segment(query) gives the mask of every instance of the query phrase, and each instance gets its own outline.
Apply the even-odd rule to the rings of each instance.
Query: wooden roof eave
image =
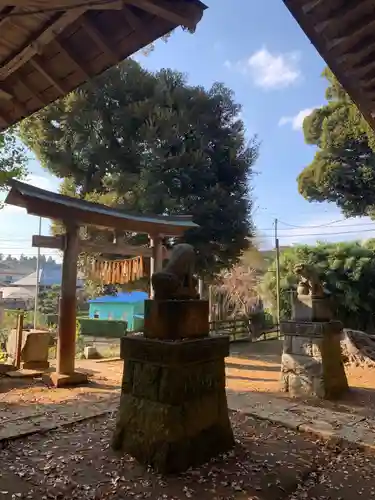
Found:
[[[100,204],[93,203],[57,194],[16,181],[12,181],[10,191],[6,198],[5,203],[25,208],[28,214],[66,222],[73,221],[77,223],[122,230],[153,235],[176,236],[182,236],[187,230],[198,227],[188,216],[175,216],[171,217],[125,213]]]
[[[375,75],[365,83],[363,76],[374,66],[375,58],[368,64],[361,65],[360,60],[368,53],[375,50],[375,35],[373,45],[366,44],[359,51],[362,57],[358,58],[352,49],[360,44],[362,36],[368,32],[372,34],[375,23],[375,12],[372,0],[365,0],[347,3],[337,0],[335,2],[323,0],[283,0],[287,8],[336,77],[339,82],[359,109],[370,126],[375,130]],[[361,10],[367,9],[367,15],[360,18]],[[332,18],[332,8],[336,14],[336,18]],[[369,88],[370,84],[373,88]]]
[[[0,0],[0,131],[14,124],[75,89],[164,35],[181,26],[194,30],[201,19],[206,6],[197,0],[32,0]]]

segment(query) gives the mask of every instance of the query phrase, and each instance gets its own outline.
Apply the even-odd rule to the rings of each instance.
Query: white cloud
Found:
[[[278,123],[279,126],[283,126],[289,124],[291,124],[292,129],[296,131],[301,130],[303,125],[303,122],[306,117],[310,115],[315,108],[307,108],[298,112],[296,115],[292,116],[285,116],[281,117]]]
[[[271,53],[267,48],[263,48],[255,52],[248,58],[242,61],[237,62],[233,64],[231,61],[225,61],[224,66],[229,69],[234,69],[245,75],[249,75],[252,79],[255,85],[266,90],[274,90],[288,87],[298,82],[301,78],[301,72],[298,66],[300,58],[299,52],[281,53]]]

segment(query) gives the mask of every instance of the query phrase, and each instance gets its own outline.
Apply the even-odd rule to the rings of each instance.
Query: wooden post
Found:
[[[59,387],[69,385],[75,385],[83,383],[87,381],[87,375],[75,372],[76,330],[76,293],[77,269],[79,250],[79,230],[78,226],[71,224],[66,224],[66,244],[63,257],[62,274],[61,294],[59,312],[57,349],[56,372],[50,375],[50,379],[55,386]]]
[[[198,292],[200,296],[200,299],[203,299],[204,287],[204,283],[203,279],[200,278],[198,281]]]
[[[153,273],[158,272],[162,270],[163,260],[163,251],[162,240],[160,235],[150,235],[150,245],[152,249],[152,255],[150,263],[150,280]],[[154,294],[151,283],[150,281],[150,298],[153,298]]]
[[[24,312],[20,312],[17,316],[16,337],[16,344],[15,361],[15,365],[17,369],[19,369],[21,364],[22,339],[23,333],[24,316]]]
[[[209,285],[209,320],[211,323],[214,319],[214,315],[213,308],[214,307],[213,302],[213,292],[212,285]]]

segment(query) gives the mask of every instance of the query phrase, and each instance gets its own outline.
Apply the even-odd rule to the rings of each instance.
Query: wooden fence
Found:
[[[232,319],[228,320],[218,320],[210,322],[210,334],[214,336],[229,335],[231,342],[240,341],[248,341],[252,340],[252,336],[251,325],[247,321],[240,319]],[[260,335],[253,339],[253,341],[257,341],[272,340],[280,338],[279,329],[276,327],[272,329],[262,332]]]
[[[250,340],[251,336],[251,331],[247,322],[243,320],[234,319],[230,320],[217,320],[210,322],[210,335],[229,335],[231,341]]]

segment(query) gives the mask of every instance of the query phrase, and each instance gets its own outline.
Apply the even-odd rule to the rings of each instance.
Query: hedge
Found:
[[[80,325],[80,332],[82,336],[86,336],[106,338],[120,338],[126,335],[127,325],[127,321],[113,320],[107,320],[84,318],[81,317],[76,319]]]
[[[48,326],[53,326],[58,325],[58,314],[51,313],[46,315],[46,321]]]

